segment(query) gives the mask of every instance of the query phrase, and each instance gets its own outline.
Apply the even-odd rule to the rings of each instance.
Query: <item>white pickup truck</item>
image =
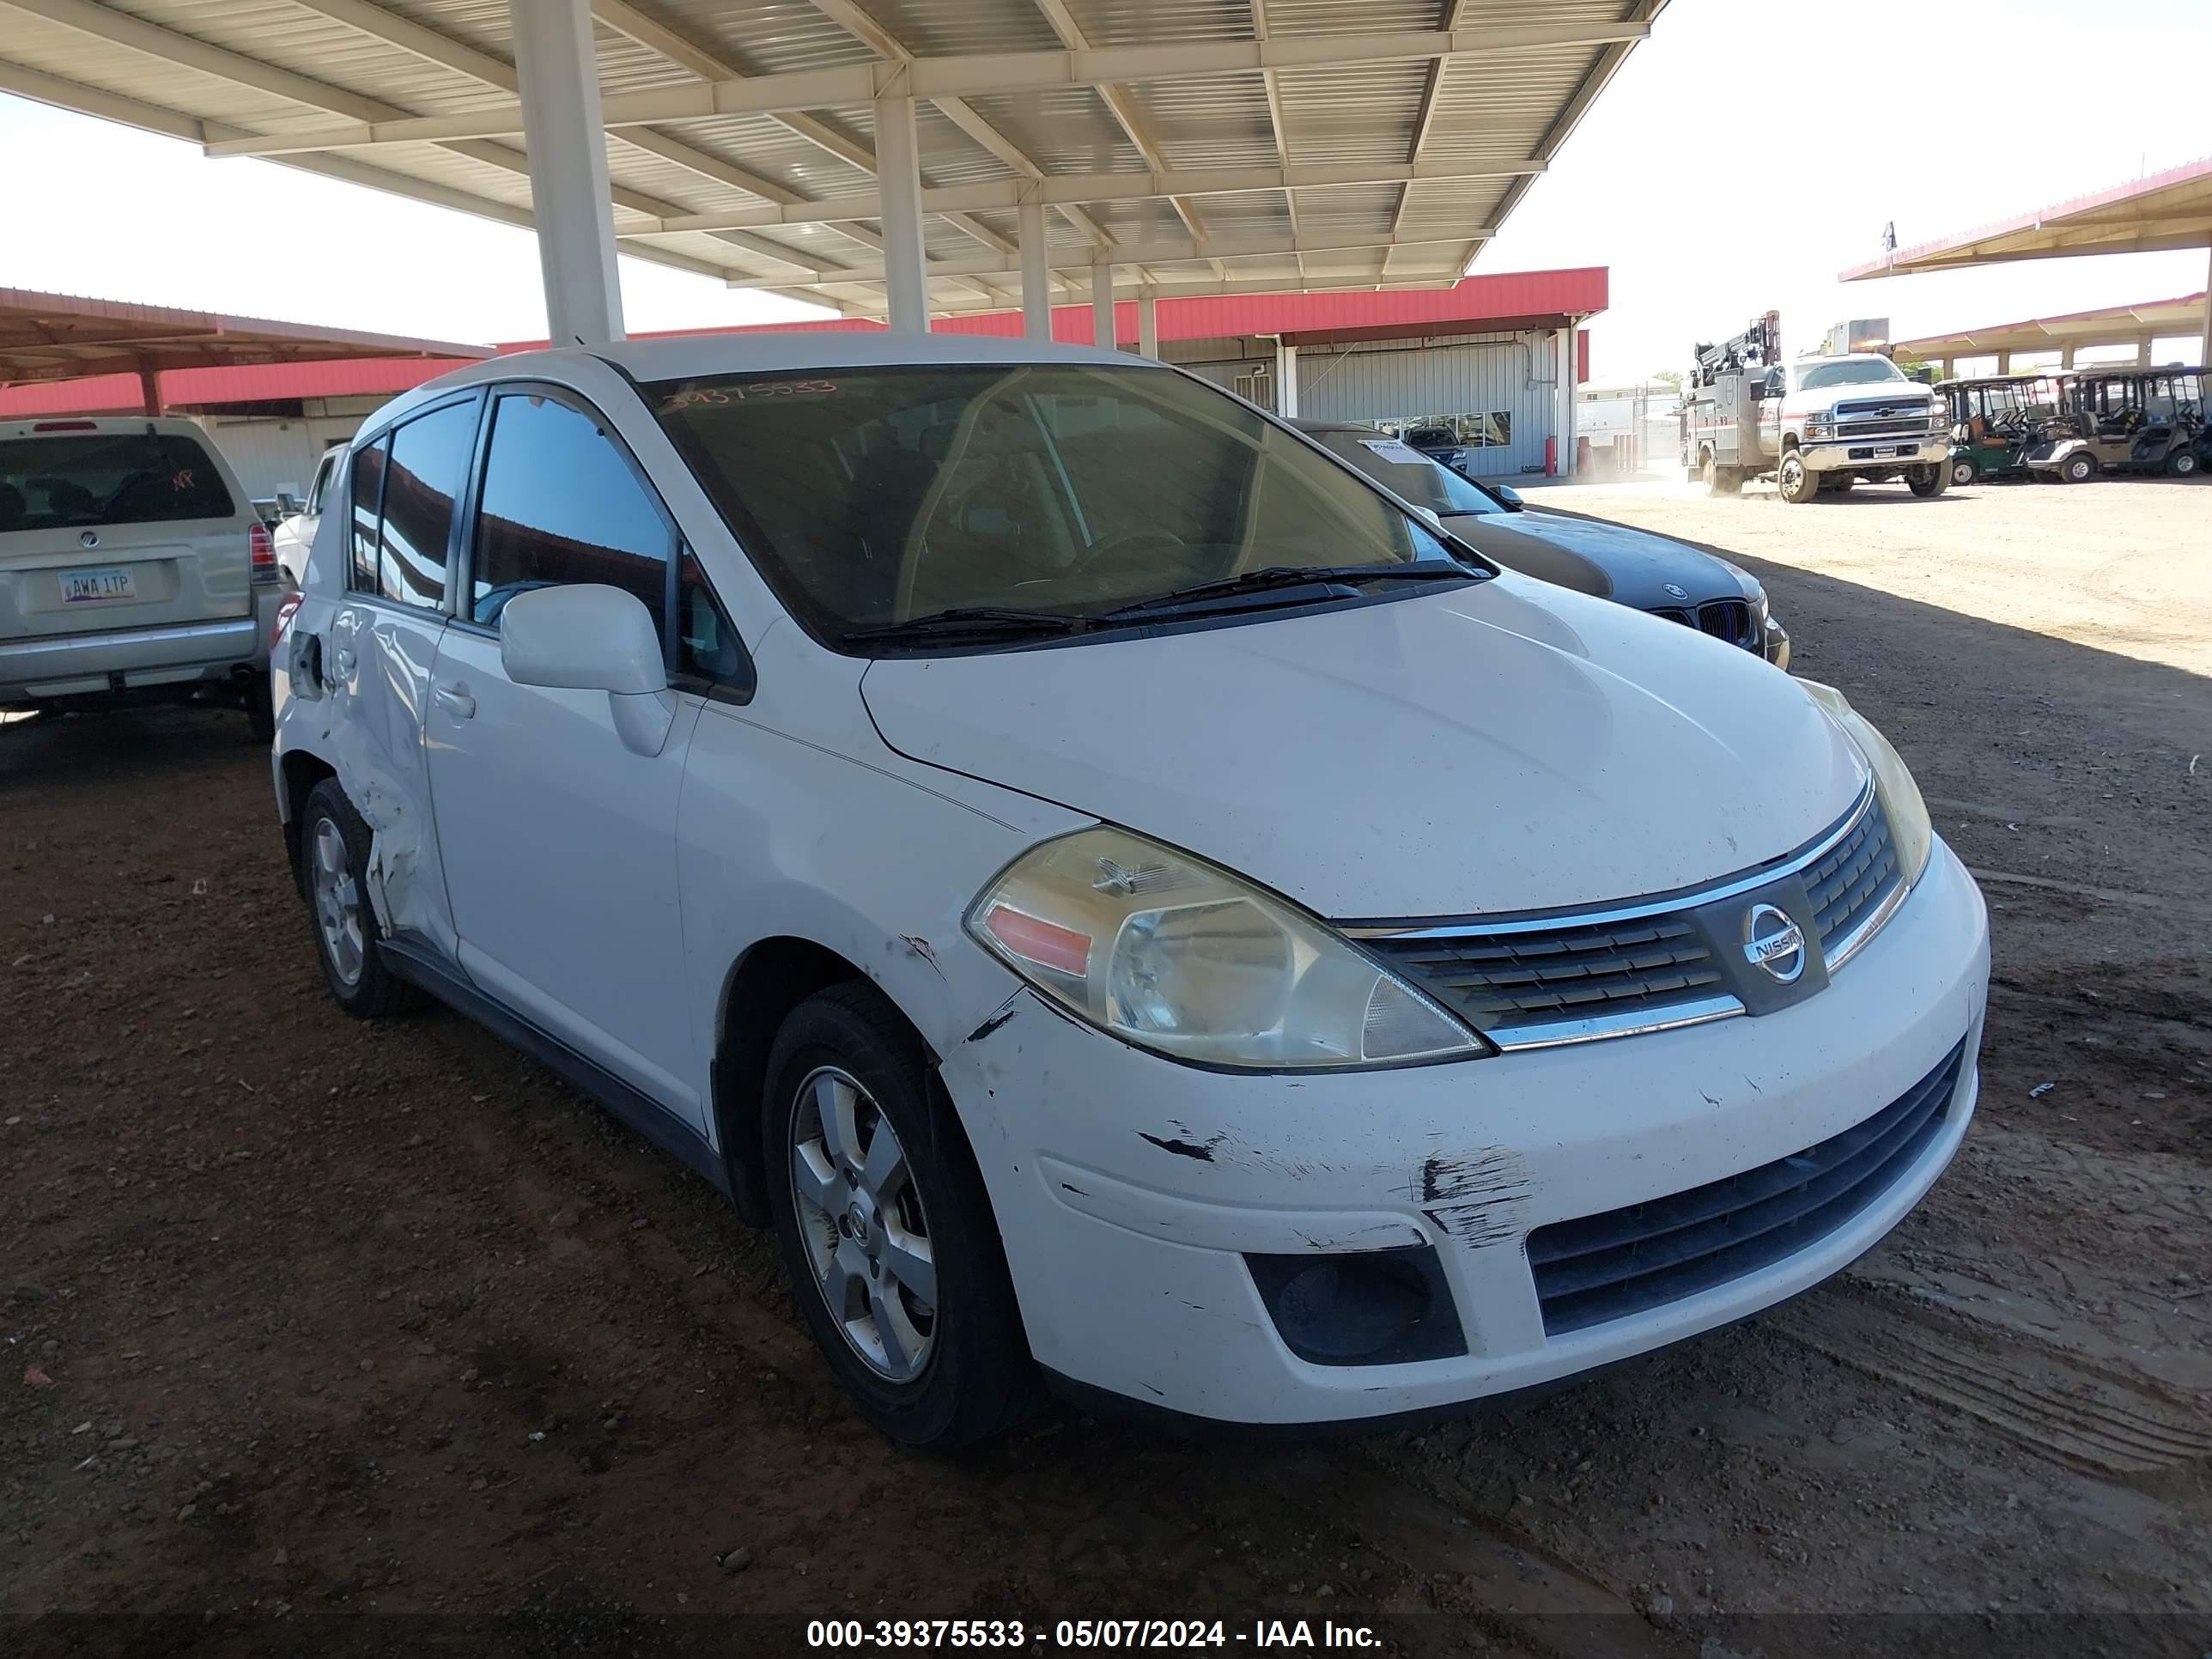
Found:
[[[1859,482],[1881,483],[1903,478],[1916,496],[1940,496],[1948,486],[1950,438],[1947,405],[1929,387],[1907,379],[1887,356],[1869,353],[1805,358],[1787,365],[1720,374],[1710,386],[1685,389],[1685,460],[1716,494],[1734,494],[1750,477],[1772,477],[1784,500],[1796,505]]]

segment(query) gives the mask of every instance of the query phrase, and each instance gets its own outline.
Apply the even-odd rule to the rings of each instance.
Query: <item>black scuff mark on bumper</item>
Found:
[[[1532,1182],[1522,1156],[1501,1146],[1431,1155],[1422,1164],[1413,1194],[1431,1220],[1455,1242],[1472,1248],[1503,1243],[1518,1235]]]
[[[988,1036],[1010,1021],[1017,1012],[1023,994],[1018,990],[1010,995],[996,1011],[963,1039],[963,1043],[973,1043]]]
[[[1166,1139],[1139,1131],[1139,1137],[1150,1144],[1171,1154],[1207,1163],[1214,1162],[1213,1148],[1224,1139],[1225,1136],[1218,1134],[1204,1143],[1178,1138]]]

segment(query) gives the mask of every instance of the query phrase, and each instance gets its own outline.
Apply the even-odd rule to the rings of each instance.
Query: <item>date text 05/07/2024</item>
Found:
[[[1240,1647],[1264,1650],[1381,1650],[1381,1638],[1368,1626],[1302,1620],[1255,1620],[1241,1625],[1220,1620],[1079,1619],[1034,1623],[1018,1620],[938,1619],[810,1620],[805,1630],[808,1647],[824,1650],[969,1649],[1153,1650]]]

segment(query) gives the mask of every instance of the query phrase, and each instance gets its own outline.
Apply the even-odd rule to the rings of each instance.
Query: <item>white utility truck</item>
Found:
[[[1948,487],[1950,439],[1947,406],[1931,388],[1907,379],[1889,357],[1876,351],[1808,356],[1786,365],[1780,359],[1778,314],[1770,311],[1735,337],[1717,345],[1699,345],[1682,395],[1680,422],[1683,463],[1716,494],[1733,495],[1749,479],[1771,477],[1784,501],[1796,505],[1857,483],[1904,480],[1916,496],[1936,497]]]

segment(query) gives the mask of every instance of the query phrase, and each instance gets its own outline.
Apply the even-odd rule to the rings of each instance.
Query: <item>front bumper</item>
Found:
[[[266,667],[269,640],[280,595],[272,587],[255,589],[255,610],[245,617],[127,629],[62,635],[0,643],[0,702],[46,702],[226,679],[241,672],[258,672]]]
[[[1893,434],[1870,439],[1807,441],[1801,444],[1799,453],[1808,471],[1814,473],[1866,468],[1887,469],[1899,466],[1948,463],[1953,444],[1948,432],[1923,434]]]
[[[1820,994],[1777,1013],[1608,1042],[1426,1067],[1308,1076],[1215,1074],[1172,1064],[1080,1027],[1028,994],[946,1057],[942,1067],[992,1198],[1032,1350],[1041,1364],[1083,1388],[1201,1418],[1248,1425],[1318,1425],[1444,1409],[1575,1375],[1738,1320],[1820,1281],[1867,1250],[1915,1206],[1956,1151],[1972,1109],[1988,975],[1987,921],[1979,891],[1940,842],[1921,884],[1888,925]],[[1865,1207],[1802,1249],[1737,1279],[1589,1328],[1548,1335],[1526,1246],[1532,1230],[1680,1193],[1789,1158],[1864,1121],[1929,1074],[1964,1039],[1966,1058],[1933,1137]],[[1383,1365],[1311,1364],[1290,1352],[1244,1259],[1422,1248],[1434,1249],[1466,1352]]]

